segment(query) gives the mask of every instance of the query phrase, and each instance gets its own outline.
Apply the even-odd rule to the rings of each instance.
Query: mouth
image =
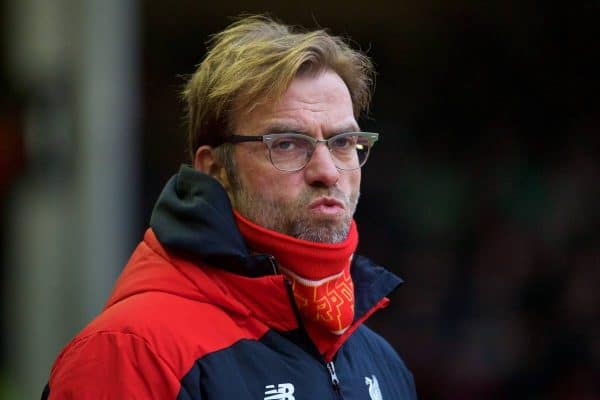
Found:
[[[318,214],[327,215],[340,215],[345,211],[345,207],[343,203],[336,199],[331,197],[320,197],[309,204],[309,209],[314,212]]]

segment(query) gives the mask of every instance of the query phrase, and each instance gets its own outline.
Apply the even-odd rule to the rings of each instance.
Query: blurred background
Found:
[[[208,35],[224,28],[240,12],[267,12],[287,23],[329,28],[332,33],[348,37],[373,58],[379,74],[371,113],[360,125],[383,135],[363,173],[362,197],[357,216],[361,240],[359,250],[407,280],[393,297],[391,307],[368,322],[391,341],[414,373],[420,399],[600,399],[600,119],[598,74],[600,2],[467,1],[334,1],[291,4],[280,1],[231,2],[116,0],[0,0],[0,280],[1,284],[0,355],[0,399],[38,398],[57,353],[102,307],[115,279],[145,229],[154,202],[164,183],[187,158],[179,89],[204,56]]]

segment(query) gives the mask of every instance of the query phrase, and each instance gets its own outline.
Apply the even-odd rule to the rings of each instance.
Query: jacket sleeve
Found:
[[[132,333],[118,332],[100,332],[71,343],[61,354],[52,369],[49,382],[49,400],[128,399],[177,399],[180,391],[179,379],[163,359],[154,351],[146,340]]]

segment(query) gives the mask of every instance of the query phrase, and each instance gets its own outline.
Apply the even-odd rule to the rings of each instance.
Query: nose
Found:
[[[326,144],[320,142],[316,147],[311,157],[304,170],[305,178],[308,184],[314,186],[319,186],[330,187],[336,184],[339,179],[340,172],[335,165],[330,152]]]

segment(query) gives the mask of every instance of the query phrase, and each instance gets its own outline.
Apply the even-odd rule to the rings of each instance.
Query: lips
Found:
[[[336,199],[331,197],[320,197],[309,204],[309,209],[316,212],[329,215],[338,214],[342,213],[346,209],[343,203]]]

